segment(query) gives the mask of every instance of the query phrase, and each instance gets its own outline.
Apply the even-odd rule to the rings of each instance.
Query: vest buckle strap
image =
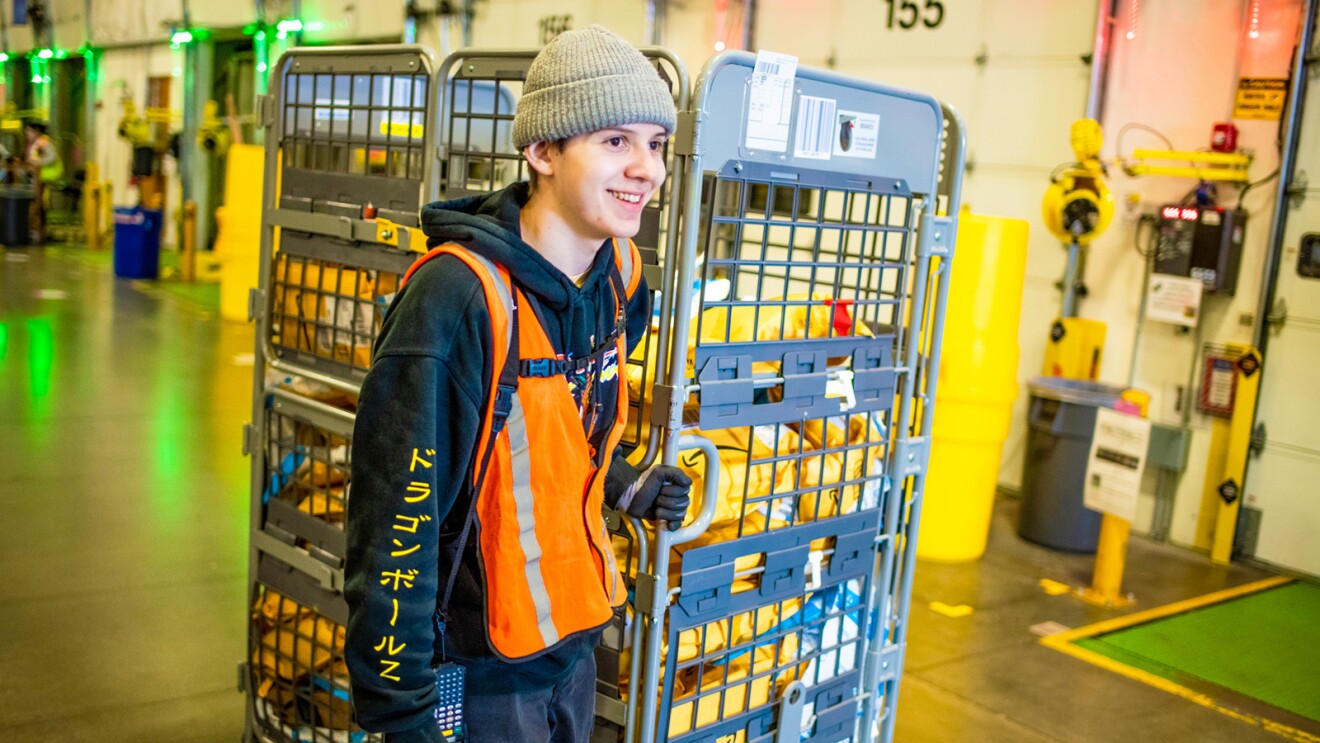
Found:
[[[491,425],[492,437],[497,436],[502,430],[512,410],[514,397],[517,391],[517,386],[501,384],[497,386]]]
[[[520,363],[519,377],[544,378],[562,375],[574,370],[574,362],[566,359],[550,358],[540,358],[536,359],[523,359]]]

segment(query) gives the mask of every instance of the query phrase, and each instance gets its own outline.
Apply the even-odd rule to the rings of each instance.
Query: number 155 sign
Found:
[[[944,5],[938,0],[882,0],[887,7],[887,29],[913,30],[920,25],[930,29],[938,28],[945,18]]]

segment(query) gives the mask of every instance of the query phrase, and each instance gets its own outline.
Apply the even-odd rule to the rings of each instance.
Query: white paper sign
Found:
[[[780,152],[787,151],[793,99],[793,88],[798,60],[795,56],[761,50],[758,54],[751,80],[745,146],[752,149]]]
[[[1149,278],[1146,311],[1146,317],[1154,321],[1170,323],[1187,327],[1193,327],[1198,323],[1202,292],[1204,285],[1199,279],[1161,274],[1152,274]]]
[[[1214,359],[1211,363],[1207,378],[1207,401],[1209,405],[1219,409],[1229,408],[1233,405],[1237,370],[1235,364],[1227,359]]]
[[[843,110],[839,109],[835,129],[833,154],[840,157],[875,158],[878,148],[879,115]]]
[[[1096,425],[1088,460],[1083,497],[1085,508],[1117,516],[1129,521],[1135,519],[1139,489],[1149,443],[1151,426],[1149,420],[1102,407],[1097,409]]]

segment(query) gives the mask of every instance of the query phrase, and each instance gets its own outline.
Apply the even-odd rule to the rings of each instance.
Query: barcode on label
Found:
[[[837,102],[832,99],[804,96],[800,98],[795,145],[795,157],[812,159],[829,159],[832,155]]]
[[[766,60],[757,60],[755,67],[755,72],[760,74],[778,76],[780,72],[781,67],[779,63]]]

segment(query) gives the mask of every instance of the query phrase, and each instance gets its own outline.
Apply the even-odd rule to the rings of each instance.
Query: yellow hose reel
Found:
[[[1092,119],[1080,119],[1072,124],[1070,140],[1078,161],[1056,169],[1042,201],[1042,217],[1046,228],[1061,241],[1085,246],[1106,230],[1112,220],[1114,211],[1112,195],[1105,181],[1103,169],[1098,158],[1102,137],[1099,123]]]

